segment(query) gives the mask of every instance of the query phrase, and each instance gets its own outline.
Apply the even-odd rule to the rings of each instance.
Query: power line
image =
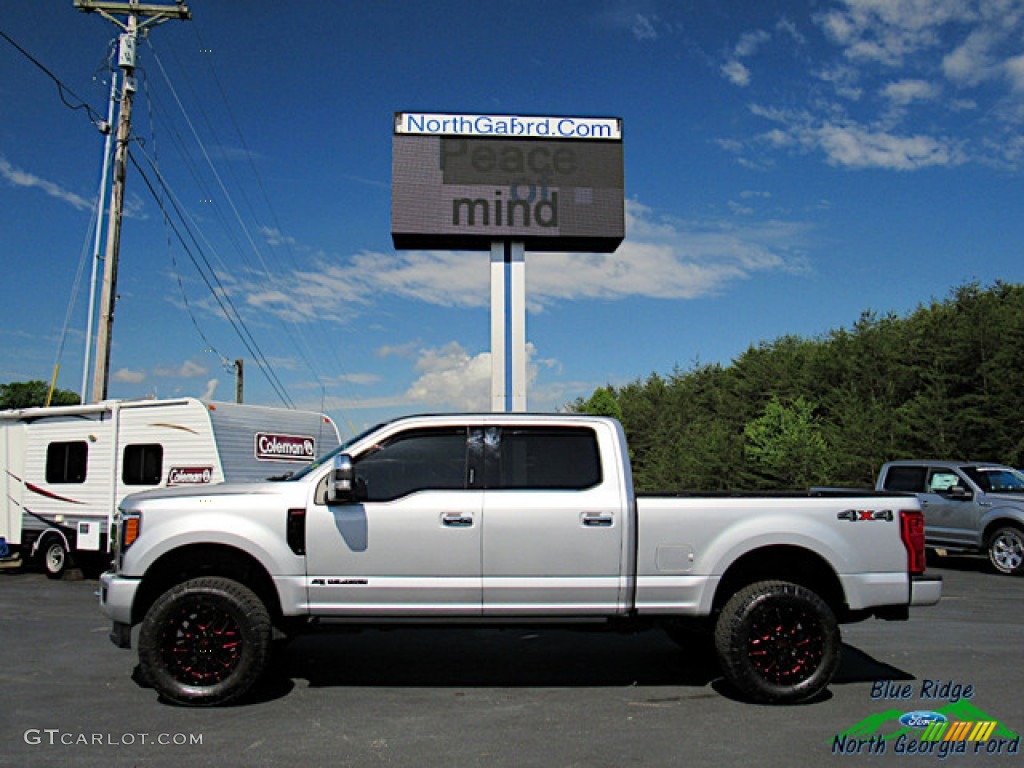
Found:
[[[214,165],[208,151],[166,71],[162,62],[151,44],[147,42],[151,53],[183,117],[212,173],[218,187],[223,195],[238,226],[259,264],[259,268],[268,282],[273,282],[270,269],[252,233],[243,218],[233,197],[224,182],[223,178]],[[303,349],[304,344],[300,344],[291,327],[295,323],[286,319],[283,324],[283,329],[292,343],[292,348],[302,357],[318,384],[323,386],[319,373]]]
[[[0,29],[0,35],[19,52],[47,76],[57,87],[58,94],[62,103],[73,111],[85,110],[91,122],[103,132],[109,131],[110,127],[102,115],[78,95],[35,57]],[[65,94],[72,97],[76,103],[69,101]]]
[[[188,220],[159,170],[144,151],[140,149],[155,174],[160,186],[168,195],[168,200],[190,237],[198,257],[189,246],[178,227],[170,217],[167,209],[152,182],[139,164],[133,153],[129,152],[129,158],[140,174],[160,208],[168,224],[192,262],[226,318],[246,348],[255,360],[270,384],[282,401],[291,408],[295,407],[294,403],[248,328],[228,292],[212,267],[189,225]],[[205,271],[200,264],[200,260],[206,267]]]

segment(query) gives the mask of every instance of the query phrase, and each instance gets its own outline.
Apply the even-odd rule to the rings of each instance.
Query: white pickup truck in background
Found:
[[[274,631],[290,634],[315,626],[408,622],[503,624],[542,621],[617,627],[660,622],[675,640],[702,631],[711,635],[723,673],[740,692],[756,702],[787,703],[812,699],[829,684],[840,662],[840,624],[867,618],[907,619],[910,606],[936,604],[941,597],[941,579],[925,575],[923,519],[915,497],[868,493],[636,496],[622,426],[612,419],[569,415],[485,414],[409,417],[378,426],[342,445],[335,455],[278,482],[155,491],[130,496],[121,504],[114,568],[101,577],[100,608],[113,620],[112,641],[130,648],[132,627],[137,624],[140,670],[163,697],[189,706],[225,703],[244,695],[266,670]]]

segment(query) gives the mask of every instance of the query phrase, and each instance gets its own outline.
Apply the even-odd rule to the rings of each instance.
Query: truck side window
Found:
[[[934,470],[931,474],[928,485],[928,492],[933,493],[948,493],[952,487],[962,484],[960,478],[954,473],[947,470]]]
[[[459,490],[467,488],[467,430],[463,428],[442,428],[410,431],[396,436],[356,458],[354,462],[357,487],[363,500],[376,502],[391,501],[420,490]]]
[[[84,483],[86,478],[88,453],[88,444],[84,441],[75,441],[71,442],[55,442],[47,445],[46,483]]]
[[[555,428],[505,428],[501,433],[496,486],[503,489],[548,489],[581,490],[600,484],[602,477],[600,459],[595,433],[589,428]]]
[[[163,447],[159,444],[137,444],[125,446],[122,459],[122,482],[126,485],[158,485],[162,478],[162,467]]]
[[[884,489],[890,491],[917,493],[924,492],[927,473],[927,468],[923,466],[892,466],[887,472],[884,484]]]

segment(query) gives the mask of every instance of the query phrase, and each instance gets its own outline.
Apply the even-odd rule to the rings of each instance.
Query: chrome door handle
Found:
[[[469,515],[463,515],[459,513],[447,513],[442,516],[442,524],[447,527],[471,527],[473,524],[473,517]]]
[[[583,513],[581,520],[583,527],[611,527],[613,524],[613,516],[599,513]]]

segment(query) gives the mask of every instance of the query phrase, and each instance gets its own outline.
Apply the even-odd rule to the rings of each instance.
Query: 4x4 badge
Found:
[[[859,510],[849,509],[838,513],[837,518],[841,520],[846,520],[851,522],[884,520],[890,522],[894,521],[894,514],[892,510]]]

